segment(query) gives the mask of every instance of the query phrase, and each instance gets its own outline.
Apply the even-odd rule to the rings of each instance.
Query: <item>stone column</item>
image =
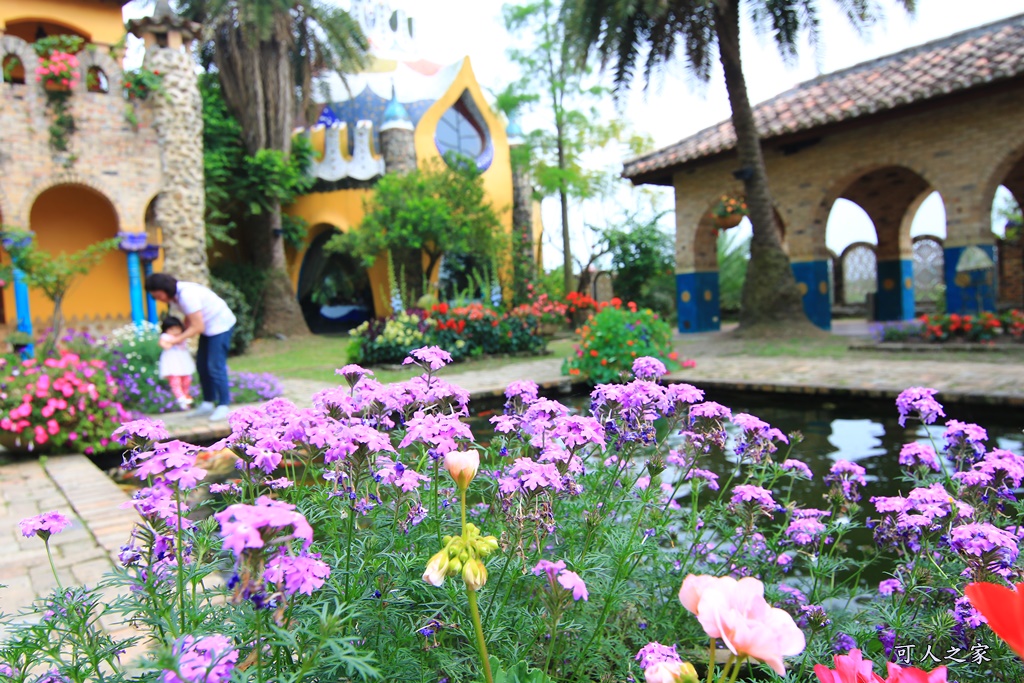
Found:
[[[164,270],[180,280],[209,284],[209,274],[205,237],[205,200],[202,133],[203,128],[201,99],[191,57],[182,51],[154,46],[148,50],[145,61],[147,68],[163,75],[163,92],[153,96],[154,120],[161,152],[162,187],[156,206],[156,219],[162,230],[164,257]]]

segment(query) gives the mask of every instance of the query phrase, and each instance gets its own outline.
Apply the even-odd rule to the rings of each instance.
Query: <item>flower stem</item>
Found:
[[[48,542],[48,537],[44,541],[44,546],[49,561],[50,567],[56,582],[59,591],[63,594],[63,588],[56,569]]]
[[[493,683],[493,681],[491,669],[478,608],[476,591],[468,586],[466,588],[472,619],[474,624],[478,647],[483,666],[486,683]]]
[[[543,670],[546,675],[549,671],[551,662],[553,657],[557,635],[557,629],[560,619],[560,614],[556,614],[552,620],[551,637],[549,645],[548,652],[544,668]]]
[[[706,683],[712,683],[716,662],[716,654],[715,639],[711,637],[709,646],[708,671]]]

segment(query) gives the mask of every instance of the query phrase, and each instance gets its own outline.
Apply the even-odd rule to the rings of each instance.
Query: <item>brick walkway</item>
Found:
[[[0,466],[0,549],[0,584],[0,612],[15,613],[55,587],[40,540],[24,538],[16,531],[18,520],[55,508],[74,518],[73,526],[50,540],[59,574],[63,582],[94,584],[114,560],[136,519],[135,512],[117,507],[128,496],[83,455],[49,457],[43,466],[33,459]],[[671,380],[688,382],[705,389],[754,390],[784,394],[825,392],[890,400],[906,386],[923,385],[937,388],[941,402],[997,403],[1008,406],[1024,406],[1024,363],[1004,357],[955,364],[930,355],[921,359],[849,358],[841,362],[828,358],[762,357],[729,354],[720,350],[724,338],[716,334],[685,336],[681,345],[698,359],[697,367],[672,374]],[[574,389],[560,373],[562,359],[550,357],[479,371],[447,374],[444,378],[468,390],[475,399],[498,397],[512,380],[530,378],[554,394]],[[227,433],[227,424],[195,420],[172,414],[164,419],[175,438],[200,442],[216,440]],[[312,395],[328,385],[310,381],[285,380],[285,396],[299,405],[308,405]],[[864,332],[863,326],[838,326],[840,333],[854,335]]]

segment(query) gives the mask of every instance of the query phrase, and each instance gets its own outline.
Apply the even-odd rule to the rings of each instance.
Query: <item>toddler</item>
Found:
[[[181,320],[173,316],[168,316],[162,321],[159,345],[163,349],[159,361],[159,374],[161,378],[166,377],[178,405],[184,411],[192,405],[192,399],[189,394],[193,374],[196,370],[195,363],[185,341],[176,344],[172,341],[183,333],[184,326]]]

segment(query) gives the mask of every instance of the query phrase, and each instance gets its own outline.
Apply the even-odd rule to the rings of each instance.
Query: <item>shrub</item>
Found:
[[[540,324],[564,326],[568,323],[568,307],[565,303],[551,298],[545,292],[537,295],[532,285],[527,285],[527,292],[528,301],[513,309],[513,314],[520,316],[531,315],[537,318]]]
[[[638,310],[632,301],[623,307],[618,299],[612,299],[611,303],[589,319],[577,332],[580,336],[573,355],[563,364],[563,374],[584,377],[594,384],[619,381],[623,375],[629,373],[636,358],[646,356],[654,357],[672,368],[678,368],[676,352],[672,351],[672,328],[655,313],[648,309]]]
[[[918,319],[922,326],[922,338],[928,341],[966,341],[970,342],[991,340],[1003,331],[1002,322],[998,317],[989,312],[983,312],[977,316],[955,314],[943,314],[923,315]]]
[[[104,362],[98,359],[86,360],[63,350],[58,357],[39,362],[32,358],[15,363],[4,360],[0,371],[0,430],[8,436],[8,446],[18,450],[91,453],[107,449],[110,443],[110,434],[128,415],[117,400],[118,386]]]
[[[898,321],[896,322],[887,322],[878,324],[872,326],[872,335],[877,341],[888,342],[919,341],[921,338],[923,327],[920,321]]]
[[[252,312],[252,308],[246,300],[246,296],[240,289],[230,282],[211,276],[210,287],[216,294],[222,298],[234,314],[237,320],[231,340],[230,355],[240,355],[248,348],[255,336],[256,322]],[[258,296],[254,301],[262,301]]]
[[[373,319],[365,322],[352,330],[351,335],[352,340],[347,350],[348,362],[369,365],[401,363],[411,350],[429,343],[429,325],[426,321],[426,315],[422,310],[398,313],[385,319]]]
[[[243,295],[243,299],[248,303],[251,311],[252,328],[255,332],[260,330],[264,316],[263,295],[268,276],[266,271],[250,263],[241,263],[223,262],[211,268],[211,275],[218,280],[228,283],[236,288]]]
[[[431,342],[449,352],[455,361],[471,356],[526,352],[537,353],[545,347],[545,341],[537,335],[538,319],[529,313],[505,314],[477,302],[463,306],[452,307],[447,304],[439,304],[431,308],[429,316]]]

